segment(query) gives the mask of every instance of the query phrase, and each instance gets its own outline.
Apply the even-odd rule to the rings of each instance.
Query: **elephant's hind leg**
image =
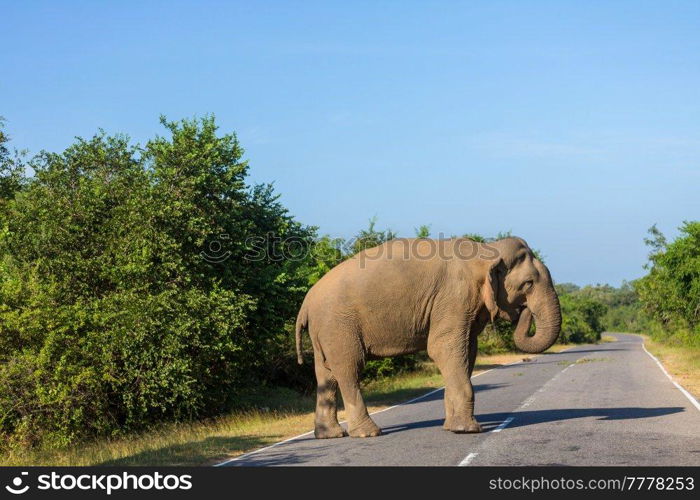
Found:
[[[323,368],[328,368],[339,387],[343,398],[348,424],[348,434],[352,437],[369,437],[381,435],[381,429],[373,422],[368,413],[360,391],[359,379],[364,363],[365,356],[359,333],[354,325],[338,322],[331,328],[319,329],[319,334],[314,345],[315,352],[321,352],[324,358]],[[319,387],[322,381],[319,377]]]
[[[372,437],[381,435],[381,430],[370,417],[360,391],[359,379],[364,363],[364,356],[359,340],[343,346],[343,350],[331,352],[329,360],[331,370],[338,382],[343,399],[348,421],[348,432],[351,437]],[[355,336],[346,336],[346,338],[358,338]]]
[[[314,433],[316,438],[322,439],[327,438],[338,438],[346,435],[337,418],[337,404],[336,400],[338,384],[335,378],[329,369],[325,366],[323,361],[319,356],[315,356],[315,367],[317,382],[317,397],[315,417],[315,428]]]
[[[381,435],[381,430],[370,417],[361,394],[359,384],[359,376],[345,373],[337,375],[348,418],[348,432],[351,437],[373,437]]]

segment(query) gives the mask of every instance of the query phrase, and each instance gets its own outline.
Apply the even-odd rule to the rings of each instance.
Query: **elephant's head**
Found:
[[[487,267],[487,275],[485,279],[483,298],[492,320],[498,316],[517,324],[514,334],[514,341],[517,348],[528,353],[539,353],[553,345],[559,334],[561,326],[561,314],[559,301],[549,271],[541,261],[536,258],[525,241],[519,238],[506,238],[489,244],[491,249],[495,249],[498,254]],[[529,335],[530,327],[534,317],[536,329],[534,335]]]

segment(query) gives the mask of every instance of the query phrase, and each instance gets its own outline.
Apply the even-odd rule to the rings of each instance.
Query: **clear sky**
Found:
[[[555,280],[581,284],[603,282],[614,284],[641,276],[647,252],[642,241],[653,222],[670,237],[683,220],[700,219],[700,1],[497,1],[175,2],[122,2],[3,2],[0,12],[0,110],[16,148],[62,150],[77,136],[91,136],[100,126],[109,132],[126,132],[137,142],[161,132],[159,114],[175,119],[214,112],[223,131],[236,131],[247,153],[253,182],[274,181],[285,205],[300,220],[334,236],[351,236],[376,214],[379,224],[409,237],[419,224],[431,224],[433,236],[476,232],[488,235],[509,229],[543,251]]]

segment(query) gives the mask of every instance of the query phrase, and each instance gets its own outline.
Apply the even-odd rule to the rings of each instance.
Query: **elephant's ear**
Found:
[[[482,293],[483,300],[488,311],[492,322],[495,321],[499,311],[496,300],[499,290],[500,282],[498,274],[503,260],[499,259],[491,264],[488,268],[485,278]]]

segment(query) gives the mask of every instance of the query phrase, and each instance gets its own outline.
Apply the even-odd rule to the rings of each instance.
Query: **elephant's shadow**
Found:
[[[580,418],[597,417],[597,420],[626,420],[664,416],[685,411],[684,407],[657,407],[653,408],[633,407],[620,407],[618,408],[579,408],[521,411],[510,413],[499,413],[479,414],[475,416],[486,432],[492,431],[508,418],[513,418],[508,427],[509,429],[551,422],[569,420]],[[386,434],[414,429],[434,427],[441,427],[444,419],[432,419],[384,427],[381,429]]]

